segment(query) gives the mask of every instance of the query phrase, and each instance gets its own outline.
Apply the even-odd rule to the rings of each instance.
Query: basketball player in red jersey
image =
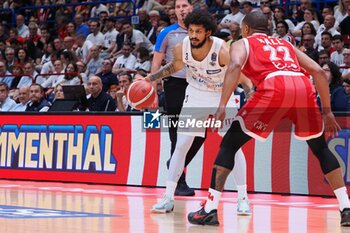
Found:
[[[324,131],[332,136],[336,135],[340,128],[331,111],[328,85],[326,79],[326,75],[319,65],[307,56],[293,47],[290,43],[280,39],[267,36],[266,32],[268,24],[268,20],[262,12],[253,12],[244,17],[242,24],[242,34],[243,38],[232,45],[230,51],[230,62],[225,77],[222,95],[215,117],[220,120],[224,119],[226,105],[233,90],[237,87],[241,72],[253,82],[256,87],[256,92],[240,111],[222,141],[212,172],[212,178],[208,196],[205,206],[199,210],[188,215],[189,222],[193,224],[208,225],[218,225],[217,209],[219,201],[226,179],[234,166],[234,153],[252,138],[264,140],[282,118],[289,118],[295,123],[295,136],[300,139],[305,140],[319,161],[323,172],[337,198],[341,215],[341,226],[350,226],[350,204],[338,161],[328,148],[324,136]],[[321,98],[322,106],[322,116],[316,104],[315,91],[311,82],[301,71],[303,67],[314,77],[316,88]]]

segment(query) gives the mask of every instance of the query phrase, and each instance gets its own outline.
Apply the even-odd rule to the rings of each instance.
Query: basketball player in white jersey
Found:
[[[174,60],[166,65],[158,71],[146,77],[146,80],[151,81],[167,77],[180,70],[186,65],[186,75],[188,84],[185,97],[179,120],[186,121],[185,116],[189,116],[197,121],[205,121],[209,116],[213,114],[219,103],[226,69],[229,61],[229,50],[228,46],[223,40],[211,36],[216,30],[216,22],[208,12],[198,11],[190,13],[186,18],[185,22],[188,32],[188,36],[174,48]],[[168,178],[166,184],[166,193],[160,201],[152,207],[152,212],[162,213],[171,212],[174,207],[174,194],[178,179],[183,171],[185,161],[185,157],[195,137],[205,137],[205,127],[193,129],[178,129],[178,134],[176,146],[173,156],[170,163]],[[238,192],[238,197],[237,214],[242,215],[250,215],[251,213],[246,190],[246,162],[243,154],[240,149],[236,155],[236,162],[240,164],[234,168],[233,173]],[[251,90],[253,84],[247,79],[243,80],[248,82],[243,84],[247,90]],[[230,115],[231,118],[235,115]]]

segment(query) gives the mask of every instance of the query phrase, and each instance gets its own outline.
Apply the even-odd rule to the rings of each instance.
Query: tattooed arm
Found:
[[[150,81],[154,81],[160,79],[171,76],[171,74],[172,74],[180,70],[184,67],[184,64],[182,60],[182,42],[176,45],[174,49],[174,60],[170,63],[169,63],[157,71],[153,73],[148,75],[147,77]]]

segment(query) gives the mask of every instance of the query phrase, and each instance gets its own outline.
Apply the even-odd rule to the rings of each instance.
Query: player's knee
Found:
[[[234,166],[235,157],[235,153],[232,153],[231,150],[228,149],[224,147],[220,147],[220,150],[218,155],[214,163],[216,165],[226,168],[230,170],[232,170]]]
[[[340,165],[338,161],[331,151],[327,148],[324,148],[316,154],[316,156],[320,162],[321,168],[324,174],[327,174],[332,171],[340,167]]]

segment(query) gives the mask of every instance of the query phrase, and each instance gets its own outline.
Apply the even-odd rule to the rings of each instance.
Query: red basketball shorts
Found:
[[[295,125],[295,136],[302,140],[306,140],[318,137],[323,133],[323,123],[321,113],[316,101],[315,90],[310,80],[300,73],[294,73],[294,75],[274,76],[267,78],[257,87],[257,91],[253,96],[243,107],[238,113],[235,119],[239,121],[244,132],[255,139],[265,140],[271,132],[279,123],[282,119],[287,118],[291,119]]]

